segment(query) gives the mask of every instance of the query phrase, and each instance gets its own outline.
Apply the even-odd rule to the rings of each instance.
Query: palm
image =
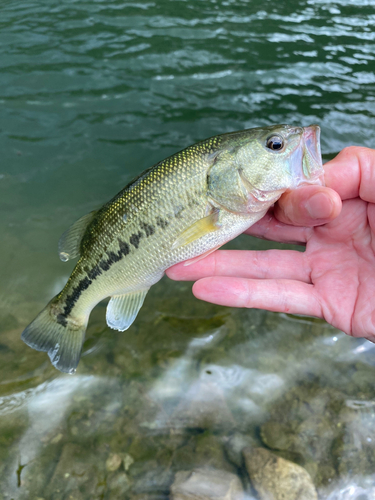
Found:
[[[309,280],[313,285],[313,295],[316,301],[311,314],[325,318],[327,322],[352,335],[357,336],[372,337],[375,341],[375,305],[372,299],[375,295],[375,235],[373,229],[375,225],[374,209],[375,205],[357,199],[344,202],[342,212],[336,220],[324,226],[308,229],[307,234],[306,251],[303,255],[304,272],[309,274]]]

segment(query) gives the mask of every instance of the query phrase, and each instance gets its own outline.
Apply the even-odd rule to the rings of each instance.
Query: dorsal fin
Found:
[[[85,215],[79,219],[71,226],[64,232],[60,238],[58,245],[58,251],[60,259],[65,262],[71,259],[78,257],[80,254],[80,244],[87,227],[94,217],[98,210],[96,210]]]

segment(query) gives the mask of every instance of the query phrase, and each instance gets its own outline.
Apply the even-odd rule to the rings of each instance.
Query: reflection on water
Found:
[[[373,1],[369,0],[309,0],[284,2],[239,0],[133,2],[65,0],[3,1],[0,10],[0,134],[2,157],[0,172],[1,246],[0,277],[0,499],[118,499],[141,500],[167,499],[172,489],[177,499],[182,491],[211,491],[214,483],[224,498],[233,499],[244,489],[246,500],[261,498],[252,487],[260,480],[269,489],[276,474],[252,467],[254,452],[260,465],[264,449],[278,457],[276,462],[288,476],[293,469],[305,490],[325,500],[373,500],[375,496],[375,429],[374,344],[348,337],[318,320],[258,311],[232,310],[198,302],[190,295],[190,284],[163,281],[152,289],[136,322],[127,333],[108,331],[102,304],[92,312],[82,359],[75,377],[61,375],[51,367],[44,354],[32,351],[19,341],[20,332],[62,286],[71,272],[71,263],[61,263],[57,256],[57,238],[74,220],[110,199],[137,173],[187,145],[214,134],[278,122],[322,125],[322,151],[327,159],[350,143],[375,147],[375,45]],[[242,237],[230,246],[268,249],[272,244]],[[287,498],[295,498],[289,488]]]

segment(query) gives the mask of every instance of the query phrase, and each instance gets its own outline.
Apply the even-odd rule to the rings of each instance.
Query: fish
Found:
[[[320,143],[320,129],[318,125],[303,127],[282,124],[231,132],[211,137],[178,152],[144,171],[101,208],[81,217],[60,238],[58,248],[61,261],[79,258],[65,286],[24,330],[21,337],[26,344],[35,350],[47,352],[54,367],[63,372],[74,374],[79,362],[90,313],[96,304],[110,296],[105,314],[108,327],[123,332],[132,325],[144,301],[149,288],[161,279],[166,269],[182,261],[194,262],[206,256],[243,232],[260,219],[285,191],[296,189],[303,184],[320,184],[324,182]]]

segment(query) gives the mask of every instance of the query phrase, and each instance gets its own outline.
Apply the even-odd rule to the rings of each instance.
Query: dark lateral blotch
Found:
[[[67,321],[66,318],[64,314],[61,313],[57,315],[56,319],[57,323],[64,327],[68,326],[67,325]]]
[[[129,240],[132,245],[136,248],[140,247],[139,246],[139,243],[142,236],[142,232],[140,232],[132,234]]]
[[[165,229],[168,225],[168,221],[165,220],[158,216],[156,219],[156,224],[163,229]]]
[[[87,289],[92,282],[89,278],[90,277],[86,277],[81,280],[80,281],[78,287],[81,292]]]
[[[58,315],[58,321],[60,325],[66,326],[66,320],[64,325],[64,319],[69,315],[82,292],[88,288],[92,282],[90,278],[86,276],[86,277],[79,281],[78,286],[73,289],[72,293],[67,296],[65,303],[64,312]]]
[[[118,242],[119,240],[120,251],[123,256],[125,256],[129,254],[130,253],[130,249],[129,245],[125,242],[119,239]]]
[[[122,256],[122,254],[120,250],[118,253],[111,251],[109,252],[108,253],[108,261],[109,265],[113,265],[112,264],[117,262],[121,260]]]
[[[110,265],[109,260],[104,260],[104,259],[99,262],[99,266],[105,271],[108,271],[110,267]]]
[[[67,326],[67,316],[69,315],[82,292],[88,288],[92,281],[102,274],[102,271],[107,271],[110,269],[111,265],[121,260],[122,258],[130,253],[130,246],[125,242],[119,239],[119,250],[117,253],[112,251],[107,254],[108,259],[102,259],[99,263],[90,270],[83,268],[87,273],[86,277],[80,280],[78,284],[67,297],[65,303],[64,311],[57,316],[57,322],[61,325],[65,327]],[[142,234],[141,232],[136,235],[133,235],[138,246]]]
[[[185,209],[186,208],[180,205],[176,207],[175,207],[174,211],[174,215],[176,218],[180,218],[182,213]]]
[[[152,225],[142,222],[140,226],[145,232],[147,238],[155,233],[155,229]]]
[[[89,279],[93,280],[97,278],[98,276],[102,274],[102,272],[98,264],[92,268],[92,269],[88,271],[88,275]]]

